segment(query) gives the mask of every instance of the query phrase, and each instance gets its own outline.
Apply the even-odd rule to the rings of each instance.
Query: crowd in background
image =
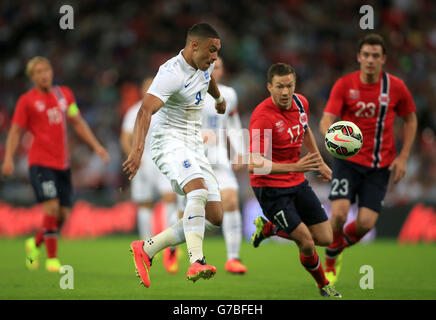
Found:
[[[327,162],[331,163],[331,156],[326,154],[318,124],[332,85],[340,76],[358,69],[356,57],[358,39],[367,32],[359,27],[361,1],[348,0],[324,1],[285,0],[279,1],[211,1],[191,0],[115,1],[111,0],[63,1],[3,0],[0,4],[0,163],[3,160],[6,138],[15,106],[19,96],[32,87],[24,72],[26,63],[34,55],[43,55],[50,59],[54,67],[55,83],[69,86],[73,91],[82,114],[110,154],[111,162],[107,166],[84,144],[71,134],[70,145],[72,157],[73,183],[78,197],[88,199],[94,203],[109,204],[129,198],[129,184],[120,167],[125,158],[119,145],[120,125],[125,111],[140,98],[139,85],[143,78],[154,74],[162,63],[176,54],[183,48],[187,29],[197,22],[208,22],[216,28],[221,37],[222,49],[220,53],[224,61],[227,73],[223,82],[236,90],[239,98],[239,111],[243,126],[247,129],[251,113],[258,103],[268,96],[266,88],[266,72],[271,63],[284,62],[291,64],[297,71],[297,90],[308,98],[310,106],[309,122]],[[386,0],[382,1],[364,1],[375,9],[375,31],[383,35],[388,45],[387,60],[385,70],[403,79],[411,92],[416,105],[419,124],[417,139],[408,163],[407,175],[397,186],[393,186],[386,199],[387,205],[400,205],[418,201],[436,203],[436,34],[436,6],[433,0]],[[23,138],[15,160],[16,169],[14,179],[0,181],[0,198],[15,203],[34,203],[34,198],[28,179],[26,154],[32,137],[27,133]],[[59,7],[69,3],[74,10],[74,30],[61,30]],[[237,173],[241,187],[242,202],[252,197],[246,170]],[[308,174],[321,198],[327,196],[329,185],[318,181]],[[396,138],[400,147],[403,132],[400,120],[396,126]]]

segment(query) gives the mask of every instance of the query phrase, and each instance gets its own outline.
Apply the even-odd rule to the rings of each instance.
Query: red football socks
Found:
[[[344,231],[344,235],[346,243],[347,248],[348,247],[360,241],[360,239],[365,235],[360,235],[357,230],[355,221],[354,221],[347,225],[347,226]]]
[[[50,258],[55,258],[57,253],[57,230],[58,232],[57,223],[57,217],[52,215],[45,214],[43,220],[43,237],[47,252],[47,257]]]
[[[38,248],[40,246],[44,239],[43,234],[43,229],[41,228],[37,233],[35,237],[35,243]]]
[[[300,261],[307,271],[310,273],[317,283],[319,288],[321,288],[328,284],[330,282],[326,279],[323,267],[318,255],[317,254],[316,250],[315,250],[313,255],[309,256],[304,255],[300,251]]]
[[[279,228],[275,225],[269,221],[264,225],[264,226],[262,231],[264,235],[268,237],[273,236],[278,236],[286,239],[290,239],[289,234],[286,233],[286,232],[279,230]]]

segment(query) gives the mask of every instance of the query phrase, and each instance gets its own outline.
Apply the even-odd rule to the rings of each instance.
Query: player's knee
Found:
[[[315,242],[311,237],[307,237],[303,239],[302,238],[299,242],[299,246],[300,250],[301,251],[306,254],[311,254],[313,251],[315,247]]]
[[[51,200],[45,201],[43,204],[43,209],[45,213],[51,215],[55,216],[59,216],[60,214],[60,207],[58,199],[53,199]]]
[[[145,208],[148,209],[152,209],[153,207],[153,201],[146,201],[144,202],[139,202],[137,203],[139,207]]]
[[[333,223],[337,224],[344,225],[347,220],[348,210],[349,209],[344,207],[340,206],[342,207],[338,207],[333,210],[332,211],[331,220],[332,218]]]
[[[356,221],[356,229],[357,227],[359,233],[361,234],[365,234],[371,230],[375,225],[378,218],[378,213],[372,210],[364,208],[360,208],[359,211]]]
[[[358,230],[360,234],[365,234],[371,230],[375,225],[375,222],[377,222],[373,219],[367,219],[363,218],[365,219],[358,219],[356,222],[356,227]]]
[[[177,199],[175,193],[169,192],[171,193],[163,193],[162,196],[162,201],[166,203],[175,203]]]
[[[216,226],[221,226],[223,217],[223,211],[221,202],[217,201],[212,201],[207,203],[206,208],[206,219],[211,223]]]
[[[238,204],[237,197],[230,197],[225,200],[224,199],[222,200],[223,204],[223,210],[227,212],[233,212],[237,210],[238,210]]]
[[[206,205],[209,193],[207,189],[196,189],[192,191],[191,190],[188,194],[187,192],[187,205],[191,202],[200,203],[204,206]]]
[[[222,223],[222,214],[218,214],[213,216],[208,216],[207,219],[211,224],[217,227],[220,227]]]
[[[331,235],[325,235],[321,237],[317,237],[315,240],[315,244],[318,246],[321,246],[326,247],[330,245],[333,241],[333,236]]]

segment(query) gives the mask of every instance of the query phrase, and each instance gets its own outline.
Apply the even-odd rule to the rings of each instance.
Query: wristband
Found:
[[[215,100],[217,104],[221,104],[223,102],[224,98],[221,93],[220,95],[217,99],[216,97]]]

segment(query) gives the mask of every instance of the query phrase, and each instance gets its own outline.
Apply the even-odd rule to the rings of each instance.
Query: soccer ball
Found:
[[[339,159],[344,159],[349,158],[357,154],[360,150],[362,146],[363,141],[363,137],[361,131],[357,125],[352,122],[346,121],[338,121],[330,126],[326,133],[325,138],[325,145],[330,154]]]

